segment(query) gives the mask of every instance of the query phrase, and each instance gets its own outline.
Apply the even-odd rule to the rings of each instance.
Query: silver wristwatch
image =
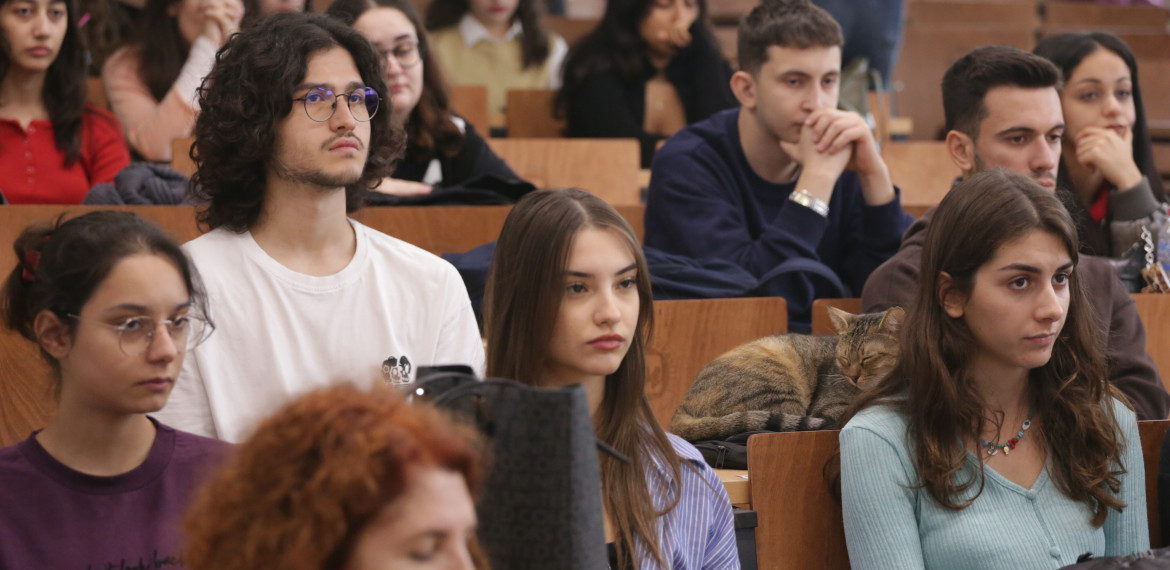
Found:
[[[828,204],[824,201],[814,196],[805,189],[800,189],[791,193],[789,199],[794,202],[810,209],[823,217],[827,218],[829,210]]]

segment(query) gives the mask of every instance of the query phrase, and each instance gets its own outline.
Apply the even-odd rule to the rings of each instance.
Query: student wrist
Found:
[[[863,199],[868,206],[877,206],[887,204],[897,196],[887,170],[883,168],[881,172],[873,173],[868,173],[860,176]]]
[[[808,192],[811,196],[828,203],[832,195],[838,176],[823,172],[804,170],[798,178],[795,185],[794,191],[804,190]]]
[[[1144,178],[1140,170],[1135,167],[1125,169],[1121,172],[1114,186],[1121,191],[1134,189],[1142,183]]]
[[[827,218],[829,213],[829,207],[827,202],[813,195],[807,190],[802,188],[798,188],[790,194],[789,200],[809,209],[823,217]]]

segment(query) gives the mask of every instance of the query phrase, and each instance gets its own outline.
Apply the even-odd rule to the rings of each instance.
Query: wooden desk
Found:
[[[734,505],[750,509],[751,498],[748,474],[748,470],[720,469],[715,469],[729,496],[730,502]]]
[[[1152,140],[1170,141],[1170,120],[1152,120],[1148,122],[1148,127]]]

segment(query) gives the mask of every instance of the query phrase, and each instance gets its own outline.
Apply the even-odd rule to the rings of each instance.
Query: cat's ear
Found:
[[[850,313],[832,306],[827,306],[829,316],[832,324],[835,330],[838,334],[842,334],[852,326],[857,317]]]
[[[880,324],[880,328],[889,333],[897,332],[902,324],[905,320],[905,312],[903,308],[897,306],[887,309],[884,313]]]
[[[945,313],[952,318],[961,318],[964,314],[965,310],[966,298],[955,286],[952,276],[945,272],[940,272],[936,284],[939,299]]]

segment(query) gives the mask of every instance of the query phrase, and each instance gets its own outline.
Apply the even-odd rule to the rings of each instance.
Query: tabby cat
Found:
[[[899,358],[897,332],[906,315],[900,307],[894,307],[882,313],[855,315],[829,306],[829,314],[838,336],[816,336],[792,334],[770,336],[736,347],[707,364],[698,374],[684,400],[672,418],[670,431],[689,441],[724,439],[736,434],[755,431],[793,431],[829,429],[859,392],[889,374]]]

